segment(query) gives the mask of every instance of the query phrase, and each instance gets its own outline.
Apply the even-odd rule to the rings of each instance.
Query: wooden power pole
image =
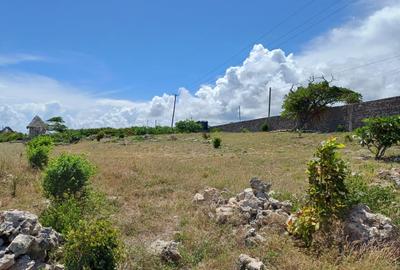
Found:
[[[176,106],[176,102],[177,94],[174,94],[174,100],[173,111],[171,124],[171,128],[173,128],[174,122],[175,112]]]
[[[239,121],[241,121],[241,109],[240,104],[238,108],[238,113]]]
[[[271,90],[272,90],[270,86],[269,88],[269,92],[268,107],[268,119],[270,117],[271,105]]]

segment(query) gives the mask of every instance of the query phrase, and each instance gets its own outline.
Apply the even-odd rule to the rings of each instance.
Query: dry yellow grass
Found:
[[[235,134],[223,133],[217,135],[222,138],[222,148],[217,150],[203,140],[200,134],[178,135],[176,141],[169,140],[169,135],[157,136],[154,140],[134,141],[126,138],[129,142],[126,146],[120,142],[86,142],[65,146],[57,146],[51,156],[56,156],[63,152],[78,153],[86,155],[97,167],[97,173],[93,180],[94,188],[117,198],[119,206],[112,218],[123,233],[129,250],[127,259],[122,268],[131,269],[173,269],[173,266],[164,265],[145,251],[149,242],[158,238],[165,239],[179,238],[183,243],[182,252],[187,269],[233,269],[236,258],[241,253],[258,256],[264,260],[271,269],[393,269],[399,266],[394,263],[392,254],[383,250],[372,250],[364,252],[363,256],[353,255],[342,256],[339,261],[337,251],[326,251],[323,256],[317,258],[294,246],[289,237],[271,233],[264,245],[251,249],[247,248],[237,236],[232,233],[232,228],[215,224],[193,205],[191,201],[194,194],[208,186],[228,189],[234,194],[248,187],[248,180],[255,175],[273,183],[273,190],[300,196],[304,194],[307,184],[305,172],[307,160],[311,158],[315,148],[319,142],[332,136],[338,136],[343,143],[345,134],[303,134],[301,138],[295,133],[245,133]],[[0,210],[15,208],[32,211],[39,214],[44,206],[40,185],[41,174],[29,168],[26,162],[24,145],[4,143],[0,145]],[[366,181],[373,181],[378,169],[392,167],[396,163],[378,162],[372,159],[363,159],[362,156],[370,156],[369,151],[350,143],[342,152],[344,158],[350,162],[353,171],[361,173]],[[12,185],[6,174],[17,176],[16,197],[11,196]]]

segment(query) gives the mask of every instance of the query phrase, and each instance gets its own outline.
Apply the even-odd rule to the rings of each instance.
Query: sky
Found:
[[[333,83],[362,93],[364,101],[400,95],[400,0],[256,0],[250,1],[228,0],[177,1],[134,0],[96,1],[6,0],[0,2],[0,126],[9,126],[20,131],[26,131],[26,126],[35,114],[47,119],[53,116],[62,116],[71,128],[112,126],[121,127],[161,124],[169,125],[172,112],[174,94],[178,94],[176,119],[208,120],[212,124],[237,121],[239,105],[243,120],[267,116],[267,90],[272,87],[272,115],[278,115],[281,111],[282,99],[292,86],[304,85],[311,76],[335,77]]]

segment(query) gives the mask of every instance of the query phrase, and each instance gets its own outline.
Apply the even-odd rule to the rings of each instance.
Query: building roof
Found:
[[[39,116],[35,116],[27,127],[28,128],[40,128],[47,129],[47,125],[46,124]]]
[[[9,127],[8,126],[4,127],[1,131],[0,129],[0,133],[11,132],[15,132]]]

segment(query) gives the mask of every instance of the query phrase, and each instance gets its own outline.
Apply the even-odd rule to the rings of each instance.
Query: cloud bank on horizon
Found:
[[[283,98],[293,84],[302,84],[312,75],[334,76],[335,84],[353,89],[362,93],[365,100],[395,96],[400,94],[400,30],[400,3],[389,1],[386,6],[378,8],[362,19],[352,21],[340,27],[334,29],[312,41],[297,55],[286,53],[280,49],[271,50],[260,44],[255,44],[248,56],[241,65],[228,68],[223,76],[211,85],[203,85],[193,94],[186,88],[179,89],[176,118],[178,120],[189,118],[207,120],[212,124],[228,122],[237,120],[237,110],[240,105],[243,118],[248,119],[266,116],[267,107],[267,89],[272,86],[273,94],[271,111],[273,115],[279,115]],[[125,127],[150,123],[169,124],[174,97],[170,95],[155,96],[149,101],[135,102],[127,100],[108,99],[95,97],[81,89],[58,81],[52,78],[35,74],[6,71],[0,73],[0,126],[10,126],[22,132],[33,116],[37,114],[46,119],[56,115],[63,116],[69,127],[73,128],[110,126],[115,127]],[[0,66],[12,65],[24,61],[42,61],[43,57],[31,55],[0,56]]]

